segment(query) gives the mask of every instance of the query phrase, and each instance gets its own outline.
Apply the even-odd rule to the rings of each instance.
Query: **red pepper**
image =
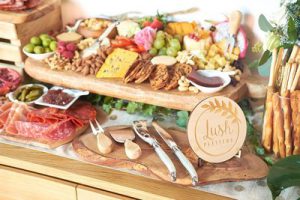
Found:
[[[135,52],[140,53],[145,51],[145,48],[142,46],[134,45],[130,45],[132,46],[127,46],[126,48],[127,50]]]

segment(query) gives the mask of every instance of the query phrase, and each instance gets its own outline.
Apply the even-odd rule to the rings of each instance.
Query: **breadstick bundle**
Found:
[[[272,60],[269,83],[268,84],[263,127],[262,140],[262,144],[266,151],[274,153],[276,157],[280,157],[283,158],[292,155],[300,154],[300,91],[298,89],[300,73],[300,53],[299,46],[295,45],[287,61],[284,64],[284,49],[282,48],[273,50],[272,55]]]

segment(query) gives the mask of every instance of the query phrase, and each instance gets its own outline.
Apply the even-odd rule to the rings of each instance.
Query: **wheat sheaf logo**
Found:
[[[218,113],[222,116],[226,118],[227,120],[231,120],[232,123],[240,123],[240,120],[238,116],[238,112],[237,107],[234,107],[230,101],[226,104],[222,99],[221,102],[217,99],[216,98],[213,100],[209,101],[201,106],[204,109],[206,109],[210,111],[211,112]]]

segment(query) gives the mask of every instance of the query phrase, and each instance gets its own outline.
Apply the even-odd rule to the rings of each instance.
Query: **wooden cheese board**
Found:
[[[136,160],[129,160],[126,156],[124,146],[123,144],[114,143],[114,147],[113,152],[102,156],[97,148],[96,141],[96,136],[90,133],[86,134],[76,138],[72,143],[73,148],[79,159],[91,163],[98,165],[110,167],[119,170],[133,170],[149,178],[167,181],[171,181],[166,168],[153,149],[146,143],[137,137],[135,141],[142,149],[142,156]],[[246,180],[263,178],[267,175],[268,169],[267,165],[260,158],[255,155],[243,150],[241,158],[237,158],[235,157],[228,161],[222,163],[212,164],[206,163],[202,166],[198,168],[198,158],[189,146],[188,141],[187,134],[176,130],[169,130],[168,131],[173,137],[175,141],[194,166],[199,176],[199,184],[202,185],[221,182]],[[175,183],[183,185],[191,185],[191,178],[172,152],[158,135],[154,134],[154,131],[150,129],[151,135],[155,137],[172,160],[177,170],[177,179]],[[105,130],[105,134],[109,136],[108,132],[111,127]],[[132,131],[129,129],[124,129],[124,131]]]
[[[177,90],[168,91],[162,90],[153,90],[148,83],[138,84],[124,84],[122,80],[114,79],[99,79],[93,76],[86,76],[70,71],[59,71],[51,70],[49,66],[46,63],[28,58],[25,63],[25,70],[29,76],[43,82],[76,89],[83,90],[87,90],[93,93],[139,102],[175,109],[182,110],[192,111],[197,104],[204,99],[213,95],[216,96],[225,96],[237,101],[244,97],[247,92],[246,78],[242,77],[241,81],[234,87],[230,85],[220,92],[209,94],[200,93],[196,94],[189,92],[184,93]]]

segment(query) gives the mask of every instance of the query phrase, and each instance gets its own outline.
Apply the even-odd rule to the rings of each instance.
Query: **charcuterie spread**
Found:
[[[177,89],[182,92],[189,93],[199,93],[198,88],[192,85],[188,85],[186,90],[180,84],[180,78],[184,79],[191,71],[204,70],[216,70],[225,74],[229,74],[231,80],[231,84],[235,85],[240,81],[243,69],[240,59],[245,57],[247,46],[247,41],[241,27],[237,27],[236,34],[238,35],[237,44],[231,49],[227,49],[226,33],[228,32],[229,23],[211,24],[211,28],[205,29],[198,23],[194,22],[175,22],[166,20],[163,16],[157,15],[156,17],[148,18],[141,18],[137,20],[128,19],[115,22],[111,19],[91,18],[76,21],[74,27],[69,27],[69,31],[61,33],[56,36],[57,42],[57,46],[50,44],[50,50],[55,50],[54,54],[49,56],[44,60],[52,70],[74,71],[85,76],[94,76],[100,79],[112,79],[123,80],[123,84],[149,84],[153,90],[163,90],[167,91]],[[36,52],[47,52],[48,46],[46,40],[50,43],[52,37],[48,36],[49,39],[42,38],[43,49],[34,47],[36,41],[32,37],[30,46]],[[194,84],[204,83],[195,81]],[[206,92],[206,89],[200,92]],[[206,83],[202,86],[206,87]]]
[[[70,143],[79,159],[92,163],[122,169],[134,170],[151,178],[164,180],[184,185],[196,185],[217,182],[256,179],[265,177],[268,171],[267,165],[244,145],[250,120],[244,116],[244,112],[235,101],[244,98],[247,92],[246,81],[248,73],[242,61],[246,55],[248,44],[245,31],[241,25],[242,13],[234,10],[229,16],[228,20],[210,23],[205,26],[196,21],[177,21],[160,14],[151,17],[127,18],[106,17],[78,19],[57,33],[38,33],[27,40],[22,51],[29,57],[25,63],[25,72],[35,80],[25,79],[32,83],[20,86],[22,79],[18,73],[8,68],[0,68],[0,95],[8,97],[0,100],[0,137],[11,141],[49,148],[54,148]],[[262,143],[265,149],[283,157],[299,151],[297,126],[292,131],[287,125],[292,123],[297,125],[297,91],[292,91],[288,96],[291,102],[280,102],[274,92],[280,87],[282,91],[281,96],[290,88],[296,89],[298,81],[297,59],[292,59],[288,65],[294,66],[286,74],[296,81],[285,80],[272,89],[272,100],[268,97],[265,121],[265,128]],[[102,127],[103,119],[113,108],[131,113],[137,113],[152,117],[148,120],[133,120],[125,125]],[[163,127],[159,121],[166,118],[184,128],[186,134]],[[280,61],[276,59],[274,76],[279,77],[278,68]],[[283,114],[279,109],[279,105],[283,105]],[[281,61],[282,55],[281,49],[278,54]],[[101,109],[106,112],[96,112]],[[111,115],[108,121],[113,120]]]

